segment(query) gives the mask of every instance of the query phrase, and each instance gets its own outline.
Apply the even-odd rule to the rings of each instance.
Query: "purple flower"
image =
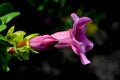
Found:
[[[41,36],[38,36],[31,39],[29,41],[30,46],[34,49],[38,51],[45,50],[47,50],[54,46],[58,41],[58,40],[54,38],[49,35],[45,35]]]
[[[51,35],[51,36],[59,41],[56,45],[53,46],[56,48],[63,48],[67,47],[65,48],[71,47],[76,54],[79,55],[82,63],[82,64],[86,65],[84,64],[89,64],[90,62],[87,58],[85,54],[87,54],[85,53],[93,48],[93,43],[87,38],[86,33],[86,23],[91,22],[91,19],[87,17],[83,17],[79,18],[75,13],[72,13],[71,16],[74,22],[73,24],[73,28],[66,31],[63,31],[57,32]]]

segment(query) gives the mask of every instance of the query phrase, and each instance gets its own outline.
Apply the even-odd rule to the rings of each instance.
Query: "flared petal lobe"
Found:
[[[82,64],[89,64],[90,62],[85,55],[87,51],[91,50],[93,47],[93,43],[87,38],[86,33],[86,25],[87,23],[93,21],[88,17],[82,17],[80,18],[76,15],[78,14],[72,13],[71,16],[74,22],[73,25],[73,30],[71,34],[73,39],[73,41],[72,48],[75,53],[79,55],[80,55],[81,60]]]
[[[76,15],[78,14],[72,13],[71,16],[74,22],[73,24],[73,28],[70,29],[66,31],[62,31],[54,33],[51,35],[52,37],[58,40],[58,43],[54,45],[56,46],[53,47],[58,48],[62,48],[71,47],[76,54],[79,55],[82,63],[82,64],[86,65],[84,64],[89,64],[90,62],[87,58],[85,54],[87,54],[85,53],[93,48],[93,43],[87,38],[86,33],[86,25],[87,23],[93,21],[88,17],[82,17],[80,18]]]

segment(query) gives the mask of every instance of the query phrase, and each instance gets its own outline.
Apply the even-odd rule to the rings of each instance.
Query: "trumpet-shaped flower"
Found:
[[[58,40],[54,38],[49,35],[45,35],[41,36],[38,36],[31,39],[29,41],[30,46],[34,49],[38,51],[45,50],[47,50],[54,46],[58,41]]]
[[[79,55],[82,63],[82,64],[86,65],[84,64],[88,64],[91,62],[87,59],[86,54],[86,52],[92,49],[93,47],[93,43],[87,38],[86,33],[86,25],[87,23],[93,21],[88,17],[82,17],[80,18],[76,15],[78,14],[72,13],[71,16],[74,22],[73,24],[73,28],[70,29],[66,31],[63,31],[57,32],[51,35],[52,37],[58,40],[58,43],[55,45],[53,46],[56,48],[64,48],[71,47],[76,54]]]

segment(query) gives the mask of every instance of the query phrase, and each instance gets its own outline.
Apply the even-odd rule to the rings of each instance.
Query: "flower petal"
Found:
[[[85,30],[84,27],[87,27],[85,26],[86,24],[87,23],[93,21],[88,17],[82,17],[80,18],[76,15],[78,14],[72,13],[71,16],[74,22],[73,25],[73,34],[76,35],[76,30],[79,29],[83,28],[83,30]]]
[[[76,54],[80,56],[81,63],[85,65],[91,63],[87,58],[85,54],[86,53],[84,45],[81,43],[76,42],[78,43],[73,43],[71,46],[73,50]]]
[[[87,37],[83,31],[81,30],[77,30],[76,35],[76,40],[80,42],[84,42],[83,43],[85,47],[86,52],[87,51],[92,49],[94,45]]]
[[[36,50],[38,51],[45,50],[46,50],[52,47],[56,44],[57,44],[58,40],[54,38],[49,35],[45,35],[41,36],[38,36],[31,39],[30,40],[29,42],[31,47]]]
[[[85,65],[90,63],[92,62],[88,60],[84,53],[80,53],[80,58],[81,56],[80,60],[81,58],[81,63]]]

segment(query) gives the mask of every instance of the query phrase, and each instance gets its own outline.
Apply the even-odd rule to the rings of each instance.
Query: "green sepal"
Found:
[[[19,56],[20,54],[20,58],[21,57],[25,60],[29,60],[29,49],[26,44],[25,46],[23,46],[19,48],[17,48],[18,54]]]
[[[34,48],[29,48],[31,52],[35,53],[39,53],[39,52],[33,49]]]
[[[17,31],[12,34],[17,36],[14,38],[13,37],[13,42],[17,42],[15,43],[22,41],[24,37],[26,34],[26,32],[22,31]]]
[[[6,37],[11,37],[12,33],[13,34],[15,27],[16,26],[12,26],[8,31],[6,34]]]
[[[4,70],[7,72],[10,71],[10,67],[6,65],[3,65],[2,68]]]
[[[27,52],[21,52],[23,53],[19,53],[20,57],[22,57],[23,60],[29,60],[29,53]]]
[[[39,35],[39,33],[34,33],[29,35],[28,35],[23,39],[28,40]]]

